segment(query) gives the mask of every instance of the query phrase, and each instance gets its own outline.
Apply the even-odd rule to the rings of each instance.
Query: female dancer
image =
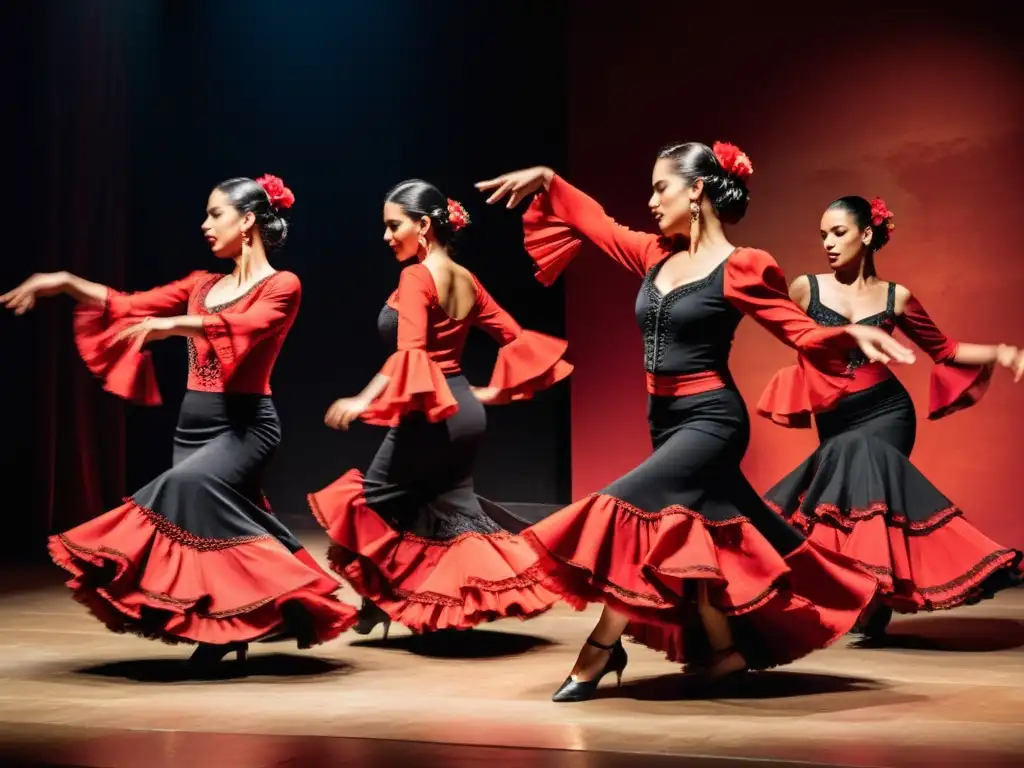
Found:
[[[621,265],[644,278],[635,310],[644,335],[653,456],[605,489],[575,503],[528,529],[524,534],[540,556],[547,584],[578,609],[595,600],[606,604],[571,673],[553,697],[556,702],[590,699],[602,677],[612,671],[620,677],[628,658],[619,638],[626,629],[634,638],[676,660],[705,667],[711,681],[741,670],[781,665],[828,644],[850,629],[875,592],[875,581],[840,557],[815,547],[766,507],[739,470],[750,432],[744,404],[729,375],[727,361],[734,329],[746,313],[823,369],[816,395],[827,400],[835,373],[843,371],[845,351],[858,347],[872,359],[911,361],[910,353],[877,329],[851,325],[821,330],[788,299],[781,270],[768,252],[731,245],[722,226],[742,219],[749,199],[745,181],[752,171],[750,160],[733,145],[688,143],[665,148],[654,166],[650,206],[663,236],[635,232],[616,224],[596,202],[544,167],[514,172],[477,185],[493,192],[488,203],[509,195],[508,207],[539,190],[525,216],[526,248],[539,267],[538,277],[549,285],[577,253],[585,236]],[[677,251],[677,241],[686,239],[690,248]]]
[[[870,362],[854,350],[848,363],[855,374],[832,409],[814,415],[821,447],[765,495],[768,503],[821,547],[847,555],[874,574],[880,582],[880,602],[861,629],[870,636],[883,634],[893,612],[946,609],[991,596],[996,590],[1019,582],[1022,553],[993,542],[964,520],[961,510],[942,494],[908,461],[917,435],[915,413],[909,394],[884,364]],[[995,364],[1012,369],[1016,382],[1024,372],[1024,352],[1013,346],[957,343],[945,337],[907,287],[879,279],[874,256],[890,239],[892,214],[883,201],[851,196],[835,200],[822,215],[821,233],[832,274],[800,276],[790,285],[790,296],[821,326],[832,327],[855,323],[891,332],[898,327],[936,362],[931,384],[930,418],[937,419],[976,403],[987,387]],[[789,427],[809,427],[810,415],[801,368],[793,366],[777,373],[757,406],[761,414]]]
[[[379,314],[378,330],[395,351],[359,396],[337,400],[326,413],[327,425],[345,430],[356,417],[373,424],[391,427],[364,477],[354,469],[309,498],[311,508],[333,542],[329,552],[332,565],[365,598],[356,632],[367,634],[380,622],[386,635],[392,619],[419,633],[442,629],[463,629],[504,616],[530,617],[548,609],[558,598],[540,585],[534,553],[524,542],[509,533],[526,527],[507,511],[475,494],[471,473],[487,426],[484,406],[524,399],[568,376],[573,367],[562,359],[567,346],[564,341],[523,329],[495,302],[474,275],[451,258],[451,244],[454,234],[470,222],[464,209],[426,181],[408,179],[387,193],[384,206],[384,239],[399,261],[417,260],[402,270],[399,285]],[[468,332],[476,325],[502,344],[489,387],[473,388],[461,373],[460,360]]]
[[[293,273],[272,269],[265,251],[283,243],[288,229],[280,210],[291,206],[295,198],[276,176],[237,178],[219,184],[210,194],[202,230],[215,256],[235,261],[230,276],[198,271],[177,282],[129,296],[68,273],[36,274],[0,299],[18,315],[32,308],[37,297],[68,293],[79,303],[75,323],[76,341],[85,363],[111,393],[147,405],[161,404],[151,359],[143,344],[172,336],[186,336],[189,362],[188,389],[182,403],[174,441],[173,466],[113,510],[49,540],[52,560],[72,574],[67,586],[109,629],[172,642],[200,643],[191,661],[209,667],[233,650],[242,661],[249,641],[293,636],[302,648],[335,637],[356,621],[356,610],[332,597],[339,584],[316,565],[297,540],[271,513],[260,489],[264,471],[281,438],[269,383],[273,366],[300,306],[300,282]]]

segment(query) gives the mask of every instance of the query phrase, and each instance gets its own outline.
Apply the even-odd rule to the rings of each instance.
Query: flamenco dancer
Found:
[[[564,341],[523,329],[498,305],[474,275],[451,258],[453,236],[470,222],[463,207],[423,180],[407,180],[388,192],[384,206],[384,239],[400,262],[415,260],[402,270],[399,285],[378,316],[378,330],[395,352],[359,395],[334,402],[324,420],[332,428],[347,429],[355,419],[390,428],[364,477],[354,469],[309,498],[312,511],[332,540],[329,554],[332,565],[364,599],[356,632],[367,635],[380,623],[386,636],[393,619],[416,633],[464,629],[503,617],[529,618],[550,608],[558,598],[541,585],[533,550],[514,533],[526,526],[505,509],[474,494],[473,467],[486,430],[485,406],[526,399],[569,375],[573,367],[562,359],[568,345]],[[489,387],[472,388],[461,372],[460,359],[469,330],[475,326],[489,333],[501,346]]]
[[[744,315],[750,315],[783,342],[801,351],[816,366],[813,396],[827,402],[837,385],[848,351],[859,348],[870,359],[912,361],[912,354],[883,332],[866,326],[818,327],[787,298],[784,276],[768,252],[731,245],[722,227],[741,220],[749,203],[746,181],[753,171],[748,157],[731,144],[684,143],[664,148],[654,166],[649,205],[663,236],[632,231],[613,222],[599,204],[545,167],[518,171],[478,184],[493,203],[508,196],[508,208],[537,191],[524,217],[526,249],[537,264],[539,280],[550,285],[581,248],[583,236],[643,280],[635,311],[644,335],[652,456],[610,486],[559,511],[523,532],[540,557],[547,585],[579,610],[589,602],[604,602],[604,610],[554,701],[591,699],[601,678],[614,671],[620,680],[628,658],[620,639],[624,631],[643,644],[704,671],[705,679],[713,682],[739,672],[785,664],[834,641],[849,630],[875,593],[876,582],[846,559],[809,542],[765,505],[739,468],[750,435],[746,409],[727,369],[733,332]]]
[[[960,509],[929,482],[909,460],[916,436],[916,414],[909,394],[883,363],[869,361],[855,349],[848,360],[854,377],[844,382],[844,392],[831,409],[813,414],[821,445],[812,455],[766,494],[768,503],[823,548],[850,556],[880,581],[879,602],[859,629],[871,638],[883,635],[894,611],[904,613],[945,609],[976,602],[1021,581],[1019,567],[1024,554],[990,540],[965,520]],[[1024,352],[1014,346],[958,343],[943,335],[908,288],[878,277],[874,256],[889,242],[894,219],[883,200],[849,196],[834,201],[823,214],[820,230],[831,273],[798,277],[790,287],[790,296],[822,327],[836,327],[854,323],[893,332],[898,327],[936,363],[932,373],[929,418],[938,419],[975,404],[988,387],[995,365],[1009,368],[1018,382],[1024,372]],[[805,366],[795,366],[779,371],[761,398],[757,411],[787,427],[809,427],[813,409],[806,395]]]
[[[38,297],[67,293],[79,303],[75,320],[76,341],[83,360],[110,393],[146,406],[161,404],[150,354],[144,344],[173,336],[186,336],[189,362],[188,388],[182,403],[174,439],[173,466],[109,512],[50,539],[49,550],[54,562],[72,574],[67,586],[110,629],[174,643],[198,643],[191,663],[209,669],[233,650],[242,662],[250,641],[294,638],[302,648],[334,638],[356,621],[356,609],[332,597],[339,584],[317,565],[287,528],[272,515],[261,491],[262,476],[281,438],[269,383],[274,363],[299,310],[301,287],[295,274],[272,269],[265,251],[282,244],[288,231],[283,211],[294,203],[293,193],[275,176],[235,178],[218,185],[209,196],[203,232],[215,256],[235,261],[230,275],[197,271],[170,285],[128,295],[64,272],[35,275],[0,298],[17,315],[32,309]]]

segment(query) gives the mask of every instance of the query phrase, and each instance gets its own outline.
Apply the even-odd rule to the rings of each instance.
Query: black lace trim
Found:
[[[850,325],[851,321],[840,313],[820,301],[819,285],[816,275],[807,274],[810,287],[810,298],[807,314],[821,326],[830,327],[838,327]],[[896,326],[895,305],[895,293],[896,283],[889,282],[886,309],[862,319],[853,324],[880,328],[891,333]],[[861,350],[857,349],[849,353],[847,370],[853,371],[867,364],[868,360]]]
[[[665,350],[670,338],[670,321],[672,307],[679,300],[702,290],[712,283],[729,259],[725,259],[705,277],[677,286],[663,295],[653,282],[666,261],[661,261],[649,270],[645,277],[642,289],[648,305],[643,322],[645,370],[653,373],[657,371],[663,362]]]
[[[206,283],[199,293],[197,302],[198,306],[202,313],[211,314],[216,314],[241,301],[250,295],[261,286],[279,273],[275,272],[259,280],[255,283],[241,295],[223,303],[210,307],[206,306],[206,299],[208,294],[214,285],[222,279],[225,275],[214,275],[212,280]]]

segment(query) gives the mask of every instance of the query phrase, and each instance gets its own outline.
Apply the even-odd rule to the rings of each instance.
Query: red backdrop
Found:
[[[828,203],[842,194],[882,195],[896,214],[895,237],[878,258],[881,276],[904,283],[921,299],[941,328],[957,341],[1024,343],[1024,264],[1018,238],[1024,134],[1021,110],[1024,76],[1006,4],[986,3],[992,13],[933,3],[906,3],[873,19],[858,18],[847,5],[787,19],[774,3],[763,9],[732,4],[727,20],[714,6],[633,3],[624,15],[619,4],[573,0],[570,21],[570,179],[599,200],[622,223],[648,230],[654,226],[646,209],[653,157],[660,144],[677,140],[732,140],[751,156],[755,167],[749,216],[733,231],[734,242],[766,248],[777,257],[788,277],[827,269],[818,237],[819,217]],[[640,462],[651,451],[646,430],[641,338],[631,311],[639,282],[607,260],[588,252],[566,276],[568,334],[577,368],[572,380],[573,497],[596,490]],[[1024,411],[1024,393],[1002,369],[981,405],[937,423],[925,419],[930,361],[922,357],[914,367],[897,372],[918,404],[920,426],[913,461],[984,530],[1005,544],[1024,546],[1024,525],[1017,499]],[[802,460],[817,443],[811,430],[786,430],[756,418],[745,468],[755,487],[763,491]],[[731,368],[749,407],[776,369],[793,361],[793,353],[747,319],[737,334]]]

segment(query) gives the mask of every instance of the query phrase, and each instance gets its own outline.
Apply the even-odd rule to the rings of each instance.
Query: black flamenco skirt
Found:
[[[51,558],[72,575],[67,585],[109,629],[172,642],[199,642],[215,644],[293,638],[302,648],[334,638],[356,621],[356,609],[332,597],[340,584],[319,567],[291,533],[271,512],[261,489],[263,472],[280,441],[280,425],[272,400],[266,396],[188,391],[184,397],[174,438],[173,466],[116,508],[49,540]]]
[[[689,396],[650,398],[649,420],[654,451],[642,464],[603,490],[557,512],[523,533],[540,557],[546,585],[579,610],[591,602],[601,602],[630,618],[627,635],[675,660],[699,665],[708,663],[710,650],[697,608],[699,585],[705,585],[710,603],[729,618],[736,646],[752,669],[762,669],[787,663],[837,640],[853,626],[876,592],[876,581],[845,558],[810,543],[764,503],[739,470],[749,439],[749,423],[744,403],[736,390],[728,388]]]
[[[916,420],[912,400],[898,379],[891,378],[867,390],[844,397],[835,409],[815,416],[821,445],[812,455],[766,494],[766,501],[818,545],[851,557],[879,579],[881,601],[899,613],[945,609],[991,597],[997,590],[1020,583],[1021,552],[995,543],[966,521],[960,509],[940,492],[909,460],[916,436]]]
[[[372,601],[394,620],[419,633],[443,629],[463,629],[504,617],[529,618],[549,609],[558,599],[542,585],[535,554],[517,534],[529,524],[502,507],[474,493],[473,467],[486,430],[486,412],[461,374],[444,377],[459,408],[451,417],[432,423],[419,411],[405,416],[397,427],[390,428],[365,475],[352,469],[322,491],[308,495],[311,509],[330,537],[329,558],[333,569],[345,578],[360,595]]]

